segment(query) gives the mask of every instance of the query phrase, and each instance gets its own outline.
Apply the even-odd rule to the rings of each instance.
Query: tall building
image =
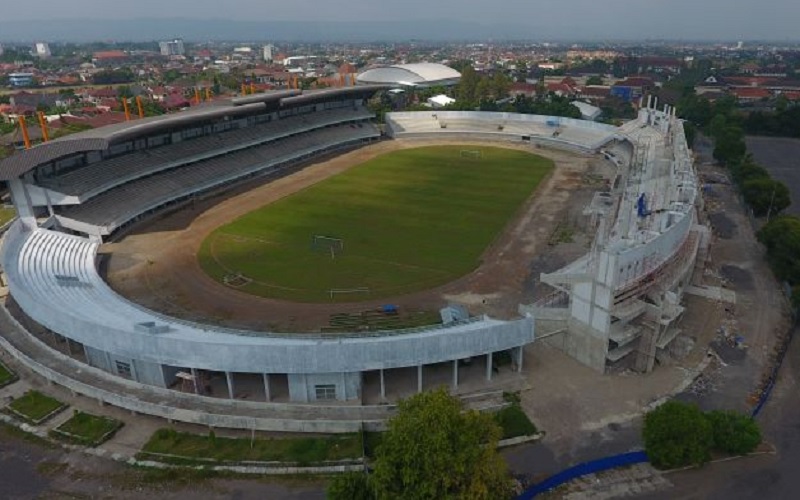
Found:
[[[37,42],[34,47],[36,56],[42,58],[46,58],[51,56],[51,52],[48,43],[44,42]]]
[[[2,56],[4,52],[4,49],[1,43],[0,46],[0,56]]]
[[[159,42],[160,51],[162,55],[167,56],[181,56],[185,54],[184,43],[182,39],[178,38],[170,41],[165,41]]]
[[[274,47],[272,44],[268,44],[262,47],[262,54],[264,61],[269,63],[273,62],[273,53]]]

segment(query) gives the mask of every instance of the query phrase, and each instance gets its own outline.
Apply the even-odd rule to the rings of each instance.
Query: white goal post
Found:
[[[482,158],[482,151],[480,150],[469,150],[464,149],[460,150],[460,157],[465,158],[471,158],[478,159]]]
[[[337,256],[335,255],[342,253],[344,249],[344,239],[322,235],[313,235],[311,243],[311,250],[317,252],[329,252],[333,260]]]

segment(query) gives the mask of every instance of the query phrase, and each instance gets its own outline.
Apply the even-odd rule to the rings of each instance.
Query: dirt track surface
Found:
[[[592,162],[592,158],[548,149],[534,149],[520,145],[465,141],[395,140],[385,141],[314,163],[291,175],[266,183],[262,179],[135,225],[115,242],[104,245],[100,253],[110,255],[106,269],[106,279],[116,291],[147,307],[182,318],[258,330],[287,331],[314,331],[327,324],[332,313],[365,311],[387,303],[397,304],[404,311],[434,310],[451,301],[467,304],[473,314],[487,313],[495,317],[506,318],[514,316],[523,296],[531,270],[530,263],[546,245],[549,237],[561,220],[568,201],[576,188],[581,186],[584,173]],[[306,304],[263,298],[241,292],[214,281],[203,272],[196,256],[201,243],[214,229],[264,205],[273,202],[384,153],[400,149],[441,144],[490,145],[525,150],[555,160],[556,167],[551,175],[543,181],[497,240],[485,251],[480,267],[464,277],[438,288],[394,298],[354,303]]]

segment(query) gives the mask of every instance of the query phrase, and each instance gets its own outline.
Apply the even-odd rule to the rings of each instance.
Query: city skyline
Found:
[[[151,0],[113,5],[99,0],[75,0],[66,4],[52,4],[45,12],[35,4],[15,4],[2,0],[0,4],[3,19],[0,23],[0,39],[32,38],[31,29],[41,32],[40,38],[86,40],[91,38],[142,39],[173,35],[193,39],[203,36],[211,39],[250,38],[262,31],[265,38],[271,37],[268,31],[277,31],[280,39],[337,40],[398,39],[406,32],[408,38],[453,39],[472,39],[490,37],[513,39],[556,39],[589,40],[601,39],[784,40],[797,39],[795,25],[800,16],[800,4],[786,0],[766,0],[756,3],[743,0],[708,0],[702,3],[685,0],[643,2],[634,0],[608,0],[601,2],[586,0],[540,0],[536,1],[506,0],[490,3],[473,0],[446,0],[434,3],[412,0],[403,3],[359,0],[274,2],[259,2],[255,0],[230,0],[222,11],[217,2],[176,0],[167,4]]]

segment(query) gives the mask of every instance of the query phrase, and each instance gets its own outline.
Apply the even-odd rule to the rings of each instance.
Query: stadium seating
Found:
[[[141,177],[103,193],[81,204],[59,208],[57,214],[62,224],[70,228],[72,220],[101,228],[100,234],[109,234],[118,227],[146,212],[183,197],[215,187],[255,173],[277,172],[286,164],[332,149],[378,137],[379,131],[371,124],[345,124],[315,130],[278,140],[271,141],[259,146],[196,162],[177,168],[161,171],[146,177]]]
[[[406,137],[453,134],[475,135],[490,139],[520,141],[525,136],[538,143],[548,144],[558,147],[583,151],[595,151],[614,138],[617,131],[615,127],[593,122],[566,118],[512,113],[457,111],[420,111],[420,112],[387,113],[387,122],[390,133],[396,137]]]
[[[347,108],[317,112],[312,120],[303,116],[286,118],[268,123],[189,140],[175,144],[136,152],[98,162],[54,178],[41,181],[40,185],[65,194],[79,196],[83,201],[107,190],[144,176],[150,175],[160,171],[199,161],[316,129],[338,124],[367,119],[373,116],[368,110]]]

